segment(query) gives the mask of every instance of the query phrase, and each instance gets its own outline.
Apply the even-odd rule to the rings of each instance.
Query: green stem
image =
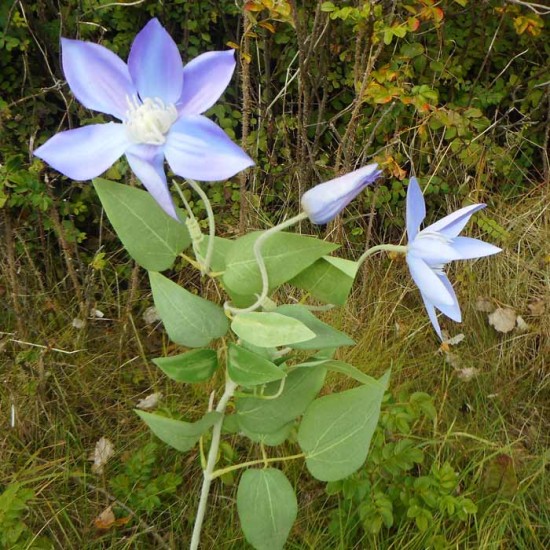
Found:
[[[382,251],[394,252],[406,254],[408,247],[403,245],[380,244],[372,247],[366,250],[358,260],[358,267],[360,267],[365,260],[370,256],[375,253]]]
[[[189,232],[192,241],[192,245],[195,256],[195,263],[183,253],[179,254],[196,268],[202,271],[204,263],[204,259],[201,253],[199,247],[203,237],[199,224],[188,201],[179,185],[174,180],[174,184],[187,212],[188,217],[185,223]]]
[[[213,427],[212,435],[212,439],[208,455],[206,467],[203,473],[203,482],[201,490],[200,499],[195,521],[190,548],[190,550],[197,550],[199,545],[201,532],[209,494],[211,482],[214,478],[212,474],[214,470],[217,459],[225,410],[229,401],[233,395],[237,385],[226,376],[225,390],[216,408],[216,412],[220,413],[220,417]]]
[[[209,228],[209,236],[206,254],[204,258],[204,263],[202,271],[203,275],[209,273],[214,248],[215,226],[215,219],[212,207],[207,195],[201,187],[195,180],[187,179],[189,184],[201,198],[205,206],[208,218]]]
[[[256,262],[260,271],[262,282],[262,291],[256,302],[247,308],[235,308],[229,305],[229,301],[225,303],[224,308],[232,314],[245,313],[255,311],[261,306],[268,295],[269,289],[269,283],[267,269],[261,252],[265,241],[274,234],[291,226],[308,217],[306,213],[302,212],[286,221],[267,230],[260,235],[254,244],[253,250]]]
[[[249,461],[214,471],[211,475],[211,479],[215,479],[222,476],[227,473],[250,466],[261,464],[266,464],[276,462],[281,462],[286,461],[293,460],[306,457],[304,453],[300,453],[298,454],[285,457],[261,458],[263,459]]]

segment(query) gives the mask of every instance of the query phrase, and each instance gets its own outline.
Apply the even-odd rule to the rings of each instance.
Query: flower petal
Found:
[[[457,237],[452,240],[452,246],[460,256],[460,259],[472,259],[495,254],[503,250],[493,245],[480,240],[466,237]]]
[[[34,154],[65,175],[75,180],[87,180],[98,176],[110,167],[125,151],[130,145],[124,125],[117,123],[89,125],[81,128],[66,131],[56,134],[40,147],[34,151]]]
[[[176,44],[158,20],[154,18],[137,34],[132,45],[128,60],[129,71],[136,86],[142,101],[146,98],[158,98],[167,103],[176,103],[182,91],[183,75],[183,65],[179,51]]]
[[[134,146],[126,152],[126,157],[133,172],[167,214],[179,221],[171,195],[169,191],[164,170],[164,156],[161,148],[157,146],[141,144]]]
[[[383,172],[378,169],[378,165],[374,163],[361,168],[352,172],[318,185],[309,190],[302,196],[301,203],[302,208],[314,224],[325,224],[332,220],[368,185],[373,182]]]
[[[437,313],[433,305],[421,291],[421,295],[430,320],[436,332],[441,339],[443,339],[440,326],[437,317]]]
[[[460,253],[453,248],[452,241],[448,241],[437,234],[427,234],[423,229],[413,241],[408,244],[409,250],[417,257],[422,258],[428,265],[433,266],[444,264],[454,260],[461,259]]]
[[[414,256],[413,254],[407,253],[406,260],[412,277],[419,289],[426,297],[428,301],[437,307],[441,305],[453,305],[454,299],[436,273],[420,258]]]
[[[474,204],[462,208],[448,215],[426,228],[424,231],[439,232],[450,238],[457,237],[468,222],[471,216],[476,212],[486,207],[486,204]]]
[[[232,142],[222,129],[210,120],[200,115],[182,116],[172,127],[168,135],[164,150],[167,161],[174,172],[181,177],[207,181],[217,181],[224,180],[234,175],[238,172],[254,164],[252,160],[239,146]]]
[[[406,204],[407,233],[409,241],[412,241],[417,235],[420,226],[426,216],[425,201],[416,177],[410,177],[407,193]]]
[[[201,54],[183,67],[183,82],[182,93],[177,103],[178,113],[185,115],[196,115],[201,114],[214,105],[225,90],[231,80],[236,64],[234,50],[214,51]]]
[[[126,64],[115,54],[101,45],[81,41],[62,38],[62,62],[64,74],[71,89],[76,98],[87,108],[114,116],[120,120],[124,119],[128,108],[126,97],[132,96],[136,91]]]
[[[448,317],[457,322],[461,322],[462,320],[460,308],[456,295],[452,286],[450,282],[445,274],[439,274],[438,276],[441,281],[453,299],[453,304],[449,305],[443,304],[437,304],[437,308],[444,314]]]

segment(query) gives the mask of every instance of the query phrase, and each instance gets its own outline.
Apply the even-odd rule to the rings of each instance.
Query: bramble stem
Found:
[[[220,417],[213,427],[212,438],[207,460],[206,468],[203,472],[203,481],[197,513],[195,520],[190,548],[190,550],[197,550],[199,546],[201,532],[209,494],[211,482],[214,478],[212,474],[214,470],[217,459],[225,410],[229,401],[233,395],[237,385],[226,376],[225,390],[215,410],[220,413]]]
[[[308,217],[306,213],[303,212],[263,232],[254,243],[253,252],[261,275],[262,283],[262,291],[256,302],[247,308],[235,308],[229,305],[229,301],[224,304],[224,308],[232,314],[245,313],[257,310],[264,302],[268,295],[269,289],[269,283],[267,269],[261,252],[264,244],[272,235],[289,227]]]
[[[305,457],[305,453],[299,453],[299,454],[282,457],[264,458],[241,463],[221,469],[214,471],[211,475],[211,479],[215,479],[227,473],[250,466],[261,464],[267,464],[275,462],[281,462],[303,458]]]
[[[360,267],[365,260],[370,256],[375,253],[382,251],[394,252],[406,254],[408,246],[401,245],[381,244],[372,247],[366,250],[358,260],[358,267]]]

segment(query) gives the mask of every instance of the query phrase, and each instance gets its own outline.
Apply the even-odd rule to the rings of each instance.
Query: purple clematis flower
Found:
[[[223,180],[254,164],[248,155],[230,139],[220,127],[201,115],[216,102],[229,83],[236,64],[233,50],[203,53],[184,66],[176,44],[156,18],[152,19],[137,35],[132,45],[127,65],[115,54],[101,45],[70,39],[62,39],[62,59],[64,74],[74,95],[87,108],[114,116],[119,122],[92,125],[58,133],[33,153],[69,178],[84,181],[99,176],[124,154],[132,170],[159,204],[168,214],[178,219],[168,187],[164,170],[165,157],[173,172],[181,177],[207,181]]]
[[[382,171],[378,169],[378,165],[374,163],[316,186],[304,193],[301,200],[301,205],[303,210],[314,224],[325,224],[334,219],[366,186],[372,183],[381,175]]]
[[[500,252],[500,248],[476,239],[458,236],[474,213],[484,208],[485,204],[474,204],[460,209],[420,231],[420,226],[426,215],[424,199],[416,178],[411,176],[407,192],[406,213],[407,221],[406,226],[409,243],[407,247],[406,260],[412,277],[419,289],[430,319],[438,335],[442,338],[441,330],[437,319],[436,308],[456,322],[461,322],[461,313],[455,292],[443,270],[446,263],[455,260],[471,259],[490,255]]]

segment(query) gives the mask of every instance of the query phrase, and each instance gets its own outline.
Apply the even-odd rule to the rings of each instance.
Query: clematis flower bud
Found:
[[[314,224],[325,224],[334,219],[366,186],[372,183],[381,175],[382,171],[378,169],[378,165],[373,163],[352,172],[318,185],[309,190],[302,196],[301,203],[303,210]]]

